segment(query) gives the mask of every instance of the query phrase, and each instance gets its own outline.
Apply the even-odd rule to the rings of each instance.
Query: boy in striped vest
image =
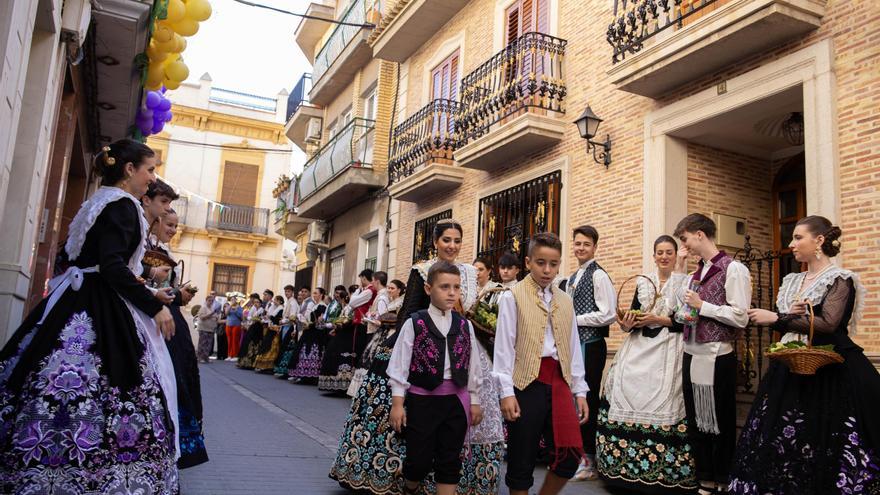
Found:
[[[673,234],[683,242],[678,257],[683,258],[693,255],[699,258],[697,269],[689,279],[689,287],[681,287],[677,293],[681,303],[673,323],[677,327],[684,325],[683,391],[686,413],[701,494],[710,494],[726,487],[736,441],[736,384],[737,362],[734,347],[737,333],[748,325],[749,319],[747,312],[751,304],[751,282],[749,269],[718,248],[715,243],[716,225],[711,219],[696,212],[681,220]]]
[[[530,242],[526,262],[530,274],[500,297],[494,354],[494,373],[500,385],[502,414],[509,423],[507,485],[512,495],[526,495],[534,482],[533,475],[542,434],[553,453],[553,462],[540,493],[544,495],[556,495],[574,474],[583,453],[580,425],[588,421],[589,413],[586,398],[588,387],[584,377],[584,365],[573,305],[570,297],[552,283],[560,270],[562,244],[558,237],[550,232],[534,235]]]

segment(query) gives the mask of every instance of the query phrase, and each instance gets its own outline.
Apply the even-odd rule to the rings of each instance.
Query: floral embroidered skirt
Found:
[[[297,345],[296,332],[296,327],[291,327],[283,338],[280,343],[279,355],[275,363],[273,371],[275,375],[281,378],[287,378],[289,365],[293,357],[294,351]]]
[[[367,344],[368,340],[365,326],[347,324],[337,328],[334,336],[330,337],[324,352],[318,383],[318,389],[322,391],[347,391],[351,381],[357,364],[363,351]]]
[[[613,485],[630,490],[648,493],[661,493],[673,491],[694,490],[699,487],[695,475],[695,466],[688,440],[688,426],[686,418],[675,425],[659,425],[624,423],[608,420],[608,403],[603,400],[598,413],[596,462],[598,471],[602,478]]]
[[[79,494],[90,493],[129,493],[174,494],[178,492],[178,472],[175,463],[175,433],[168,417],[165,400],[150,352],[144,351],[139,361],[131,364],[143,378],[140,384],[126,390],[111,386],[98,352],[97,335],[103,332],[121,331],[124,322],[101,320],[100,327],[87,309],[62,308],[61,302],[53,311],[67,312],[66,323],[57,335],[48,335],[46,327],[29,329],[13,338],[14,348],[4,349],[0,369],[0,484],[0,493]],[[46,339],[54,339],[50,352],[26,369],[22,385],[10,387],[10,376],[30,346],[46,343]],[[106,302],[91,301],[93,308]],[[143,335],[139,335],[141,346],[145,345]]]
[[[272,370],[280,353],[281,341],[280,331],[267,328],[260,347],[259,352],[254,361],[254,370],[259,371]]]
[[[324,330],[313,327],[306,329],[294,348],[292,354],[288,367],[288,376],[294,378],[317,379],[320,373],[324,351],[325,344],[324,339]]]
[[[237,368],[250,370],[254,368],[254,365],[259,352],[263,336],[263,324],[258,322],[254,322],[247,329],[242,340],[238,360],[236,364]]]
[[[730,493],[741,494],[810,495],[849,494],[880,494],[880,376],[858,347],[845,350],[838,347],[837,351],[844,355],[845,363],[823,367],[813,376],[795,375],[780,363],[773,363],[761,383],[754,403],[740,437],[731,474]]]

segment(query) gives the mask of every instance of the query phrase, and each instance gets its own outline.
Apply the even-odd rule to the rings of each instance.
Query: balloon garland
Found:
[[[144,53],[140,56],[142,68],[142,82],[145,92],[136,117],[136,128],[141,138],[161,132],[165,124],[172,119],[171,102],[165,96],[166,91],[177,89],[189,75],[189,70],[181,55],[187,45],[186,38],[195,35],[199,29],[199,23],[207,20],[212,15],[212,8],[208,0],[159,0],[155,4],[151,21],[151,35],[149,44]]]

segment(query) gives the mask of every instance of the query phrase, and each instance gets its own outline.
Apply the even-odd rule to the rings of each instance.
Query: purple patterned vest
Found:
[[[433,390],[444,381],[445,354],[449,352],[452,381],[459,387],[466,387],[468,382],[468,373],[470,362],[471,347],[468,323],[459,313],[452,311],[452,322],[451,327],[446,337],[436,328],[427,310],[421,310],[411,315],[414,333],[414,338],[411,363],[409,369],[409,384],[428,390]]]
[[[728,305],[725,290],[727,268],[734,260],[722,250],[711,261],[711,265],[705,276],[701,280],[700,275],[704,266],[702,260],[693,276],[693,280],[701,282],[697,291],[703,301],[720,306]],[[705,343],[736,340],[736,328],[713,319],[700,316],[697,321],[696,328],[696,343]],[[690,327],[686,326],[684,332],[685,341],[690,338]]]

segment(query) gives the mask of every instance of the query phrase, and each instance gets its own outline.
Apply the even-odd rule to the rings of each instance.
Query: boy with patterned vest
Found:
[[[593,480],[597,478],[595,465],[596,441],[596,427],[598,419],[600,388],[607,355],[607,344],[605,339],[609,334],[609,325],[616,320],[616,293],[610,277],[595,259],[599,235],[595,227],[584,225],[573,229],[573,253],[580,267],[566,281],[566,291],[572,297],[577,323],[581,349],[584,360],[586,382],[589,387],[587,402],[590,409],[589,421],[581,427],[585,456],[575,475],[574,480]]]
[[[387,371],[392,390],[392,406],[390,421],[395,431],[405,433],[406,456],[403,467],[405,481],[404,494],[417,493],[418,484],[433,470],[438,495],[452,495],[461,477],[461,452],[469,426],[479,424],[482,418],[479,397],[481,382],[480,364],[474,332],[469,321],[452,309],[461,297],[460,270],[453,264],[440,260],[429,269],[424,289],[431,297],[430,308],[412,314],[403,325],[392,352]]]
[[[544,495],[557,495],[574,473],[583,454],[580,426],[588,420],[589,414],[586,398],[588,387],[584,379],[584,367],[572,300],[552,283],[559,272],[562,245],[558,237],[550,233],[540,233],[530,241],[526,263],[530,273],[512,289],[500,296],[494,355],[494,374],[500,386],[502,414],[509,423],[507,485],[512,495],[526,495],[534,482],[533,474],[542,435],[553,453],[553,462],[540,493]]]
[[[715,242],[716,226],[712,220],[701,214],[691,214],[680,221],[673,234],[683,242],[678,254],[683,259],[692,254],[700,259],[697,269],[687,280],[688,286],[679,288],[679,309],[676,314],[674,326],[684,326],[683,390],[688,424],[693,425],[691,442],[701,493],[715,493],[716,487],[727,487],[730,466],[735,449],[736,407],[736,356],[733,348],[737,332],[747,326],[749,320],[747,312],[751,303],[751,281],[748,269],[717,248]]]

